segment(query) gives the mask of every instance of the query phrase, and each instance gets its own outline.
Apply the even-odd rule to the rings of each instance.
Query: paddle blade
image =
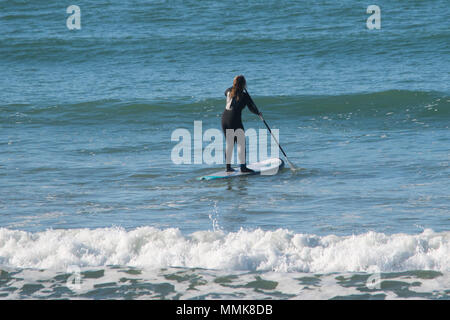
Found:
[[[292,163],[293,162],[291,162],[286,158],[287,161],[291,170],[294,171],[298,170],[297,169]]]

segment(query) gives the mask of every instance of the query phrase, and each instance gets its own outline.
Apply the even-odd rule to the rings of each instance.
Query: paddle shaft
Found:
[[[275,141],[279,147],[284,156],[287,158],[287,155],[286,154],[279,143],[274,135],[271,130],[264,118],[263,119],[262,115],[259,115],[260,119],[262,120],[272,136]]]
[[[263,117],[261,113],[259,113],[259,117],[264,123],[266,127],[272,136],[274,140],[277,144],[279,148],[283,154],[289,164],[289,165],[292,170],[296,168],[295,167],[289,160],[285,152],[282,148],[274,134],[272,132],[269,126]],[[248,90],[245,90],[249,97],[252,103],[256,106],[256,105],[251,98],[247,91]]]

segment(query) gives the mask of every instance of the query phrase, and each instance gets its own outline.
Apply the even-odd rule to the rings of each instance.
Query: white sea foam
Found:
[[[391,272],[411,270],[432,270],[446,272],[450,271],[450,232],[437,233],[428,229],[419,234],[398,234],[390,235],[372,232],[350,236],[320,236],[294,233],[283,228],[275,231],[251,230],[241,230],[237,232],[207,231],[199,231],[187,236],[182,234],[178,229],[159,229],[151,227],[142,227],[129,231],[119,228],[52,230],[34,233],[0,228],[0,267],[31,268],[65,270],[68,266],[93,267],[111,265],[131,266],[145,268],[181,267],[226,270],[327,273],[332,272]]]

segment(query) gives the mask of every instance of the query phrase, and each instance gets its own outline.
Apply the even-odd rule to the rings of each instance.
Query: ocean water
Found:
[[[79,299],[450,299],[450,37],[448,1],[379,1],[375,3],[352,1],[258,1],[247,2],[195,1],[77,1],[81,11],[81,30],[67,30],[67,4],[44,1],[0,1],[0,208],[0,299]],[[245,74],[251,95],[271,127],[279,130],[279,141],[298,170],[282,169],[278,174],[217,181],[197,181],[198,177],[217,171],[221,164],[173,164],[170,154],[177,143],[170,138],[176,129],[188,129],[195,146],[194,121],[201,121],[203,131],[220,128],[220,117],[225,105],[224,92],[236,74]],[[367,29],[367,6],[374,4],[381,8],[381,30]],[[244,128],[258,130],[266,127],[246,109],[243,114]]]

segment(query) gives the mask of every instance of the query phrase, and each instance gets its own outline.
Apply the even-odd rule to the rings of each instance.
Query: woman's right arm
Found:
[[[247,97],[247,105],[250,111],[255,114],[258,115],[262,114],[261,113],[258,109],[256,105],[248,93],[249,92],[245,92],[245,93]]]

